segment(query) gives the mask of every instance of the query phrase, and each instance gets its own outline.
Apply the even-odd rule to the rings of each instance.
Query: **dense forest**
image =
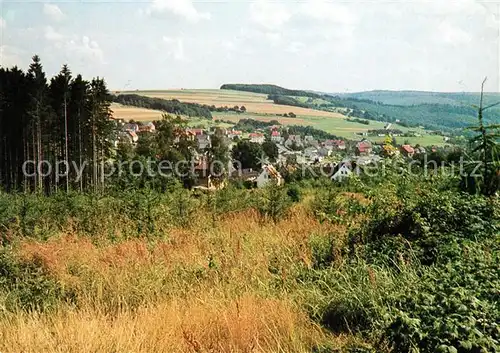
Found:
[[[212,116],[210,107],[194,103],[187,103],[181,102],[177,99],[169,100],[158,98],[154,98],[133,94],[119,94],[113,96],[113,101],[120,104],[163,111],[171,114],[188,116],[191,117],[202,117],[208,119],[212,119]]]
[[[287,89],[276,85],[266,84],[224,84],[219,88],[222,90],[234,90],[265,94],[270,95],[300,96],[307,97],[319,98],[322,96],[317,93],[301,90],[297,90]]]
[[[0,68],[0,185],[5,190],[35,190],[47,192],[63,188],[83,189],[96,188],[101,184],[101,176],[103,172],[102,162],[110,155],[114,122],[110,119],[112,113],[110,109],[111,97],[103,79],[98,77],[88,81],[80,75],[74,76],[65,64],[61,72],[49,80],[46,76],[39,57],[35,55],[26,73],[17,67],[9,69]],[[79,168],[85,166],[83,173],[79,179],[73,166],[75,162]],[[51,167],[60,167],[59,173],[49,172]]]
[[[253,119],[240,119],[236,124],[233,129],[240,130],[247,132],[252,132],[257,129],[263,129],[268,128],[272,126],[280,126],[281,124],[280,122],[276,120],[272,120],[268,122],[264,121],[261,121]]]

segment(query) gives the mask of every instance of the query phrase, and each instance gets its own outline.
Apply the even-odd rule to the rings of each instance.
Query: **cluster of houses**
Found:
[[[267,132],[257,131],[248,134],[248,141],[262,145],[266,141],[267,135],[276,144],[278,151],[277,165],[286,165],[291,159],[298,164],[312,164],[331,167],[332,180],[340,181],[354,173],[359,173],[363,166],[379,162],[383,158],[378,155],[383,146],[376,145],[364,138],[348,149],[352,152],[348,157],[346,141],[338,139],[329,139],[320,141],[309,135],[304,136],[288,134],[278,126],[271,126]],[[212,178],[204,151],[211,147],[212,137],[216,131],[199,128],[186,128],[179,134],[178,139],[182,135],[196,142],[197,147],[196,156],[196,165],[194,169],[198,182],[197,188],[216,189],[224,186],[226,181]],[[273,165],[267,164],[262,166],[261,170],[253,170],[229,171],[230,178],[238,178],[251,183],[258,187],[263,187],[272,180],[279,185],[283,183],[283,178]],[[144,124],[130,123],[123,123],[119,132],[119,139],[127,139],[134,145],[139,139],[139,133],[154,133],[156,129],[152,122]],[[398,154],[411,159],[415,154],[426,153],[425,148],[421,147],[415,148],[406,144],[390,151],[391,153]],[[218,132],[226,141],[230,149],[236,139],[243,139],[243,132],[238,130],[218,128]],[[329,158],[334,154],[345,157],[341,162],[335,162]],[[390,123],[385,129],[390,129]]]
[[[149,122],[145,124],[129,123],[122,123],[120,128],[118,132],[118,140],[124,140],[128,141],[132,144],[136,144],[139,139],[138,133],[143,132],[151,133],[156,131],[154,123]]]

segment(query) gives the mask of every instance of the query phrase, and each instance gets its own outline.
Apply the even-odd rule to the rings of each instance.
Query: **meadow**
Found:
[[[461,194],[451,178],[402,177],[392,173],[376,180],[352,179],[350,183],[337,186],[327,179],[310,179],[289,175],[286,187],[249,190],[234,185],[211,195],[184,190],[174,183],[163,193],[147,188],[110,191],[103,193],[38,195],[34,194],[0,194],[0,224],[2,231],[0,306],[0,350],[7,352],[79,352],[83,351],[150,352],[455,352],[497,351],[499,347],[498,274],[498,199]]]

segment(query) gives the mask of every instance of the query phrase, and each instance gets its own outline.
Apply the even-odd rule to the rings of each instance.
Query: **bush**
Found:
[[[51,278],[44,271],[41,265],[36,259],[30,262],[23,262],[13,257],[5,248],[0,251],[0,299],[1,305],[9,311],[15,311],[19,309],[30,311],[46,311],[55,308],[59,302],[72,299],[71,293],[65,293],[56,281]]]
[[[385,337],[396,352],[403,352],[416,351],[423,352],[497,352],[500,348],[500,309],[498,305],[498,293],[500,293],[500,279],[498,275],[498,244],[494,256],[490,256],[485,251],[478,251],[451,266],[427,270],[424,274],[418,286],[404,293],[394,311],[390,314],[391,319],[385,330]]]
[[[271,183],[260,191],[260,195],[258,205],[257,203],[257,208],[262,217],[272,219],[273,222],[276,223],[286,215],[290,206],[290,202],[289,198],[286,193],[286,189],[284,187],[280,187]]]
[[[295,203],[300,202],[301,198],[301,195],[300,190],[296,185],[292,184],[293,185],[289,185],[287,190],[287,194],[291,200],[291,201]]]

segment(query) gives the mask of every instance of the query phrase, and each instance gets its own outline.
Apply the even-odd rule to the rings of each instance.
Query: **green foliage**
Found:
[[[309,241],[313,262],[311,268],[299,267],[297,278],[303,289],[311,316],[333,331],[355,333],[368,340],[377,351],[412,352],[497,352],[500,348],[500,309],[498,305],[500,286],[498,267],[500,244],[498,228],[498,200],[456,192],[448,178],[435,178],[428,180],[419,177],[399,176],[388,173],[384,179],[361,188],[355,187],[371,200],[369,205],[363,205],[354,199],[346,199],[336,189],[318,190],[310,207],[320,220],[336,223],[349,223],[349,219],[361,216],[366,219],[360,228],[351,229],[346,244],[336,243],[331,239],[312,237]]]
[[[305,126],[293,125],[291,126],[287,126],[287,131],[289,135],[298,135],[305,136],[309,135],[315,138],[316,139],[322,140],[331,139],[341,139],[341,138],[337,136],[327,132],[310,126]]]
[[[277,186],[271,181],[259,194],[259,201],[256,206],[260,213],[262,217],[271,219],[275,224],[286,215],[291,204],[290,200],[288,196],[284,187]]]
[[[241,119],[234,125],[234,129],[243,131],[248,132],[252,132],[258,129],[264,129],[273,126],[281,126],[280,122],[276,120],[272,120],[268,122],[252,119]]]
[[[262,150],[264,154],[268,157],[271,162],[275,162],[279,155],[277,145],[272,141],[265,141],[262,145]]]
[[[400,298],[395,310],[386,318],[390,322],[386,328],[386,338],[397,352],[433,352],[437,351],[450,352],[478,352],[482,351],[495,352],[500,348],[500,310],[498,306],[498,295],[500,288],[500,280],[498,276],[498,243],[495,244],[493,253],[472,247],[464,247],[467,251],[462,259],[448,266],[429,270],[422,275],[418,286],[410,289]]]
[[[21,261],[13,257],[8,248],[0,250],[0,305],[4,310],[11,311],[23,310],[30,311],[45,311],[53,309],[62,301],[69,301],[72,297],[71,293],[65,293],[63,289],[51,278],[46,274],[40,264],[36,259],[30,262],[26,261]]]
[[[472,146],[472,153],[477,153],[482,165],[479,170],[480,176],[475,176],[467,172],[467,181],[471,179],[474,181],[475,189],[480,191],[484,195],[488,196],[493,195],[500,189],[500,148],[498,142],[500,135],[500,125],[486,125],[484,122],[484,111],[500,104],[498,103],[483,107],[483,90],[482,88],[480,99],[480,105],[478,108],[478,125],[468,128],[479,134],[469,140]],[[485,82],[483,80],[483,87]]]
[[[295,203],[300,202],[301,198],[301,193],[300,189],[297,185],[293,184],[287,186],[287,194],[289,197],[291,201]]]
[[[194,103],[185,103],[175,99],[169,100],[158,98],[154,98],[133,94],[121,94],[113,96],[113,101],[121,104],[149,109],[158,110],[177,115],[185,115],[191,117],[203,117],[207,119],[212,119],[212,116],[209,107]]]
[[[256,169],[260,168],[263,155],[262,148],[260,144],[247,141],[243,140],[238,142],[232,149],[232,159],[237,162],[241,163],[241,168],[245,169],[249,168]]]
[[[190,197],[188,190],[180,189],[172,194],[169,210],[170,216],[172,220],[173,224],[183,227],[188,227],[190,223],[193,218],[193,214],[196,208],[196,204],[194,200]]]
[[[321,97],[321,95],[316,93],[298,90],[292,90],[281,87],[276,85],[264,84],[223,84],[219,89],[226,90],[235,90],[266,94],[271,95],[269,94],[290,95],[294,96],[317,97]]]

